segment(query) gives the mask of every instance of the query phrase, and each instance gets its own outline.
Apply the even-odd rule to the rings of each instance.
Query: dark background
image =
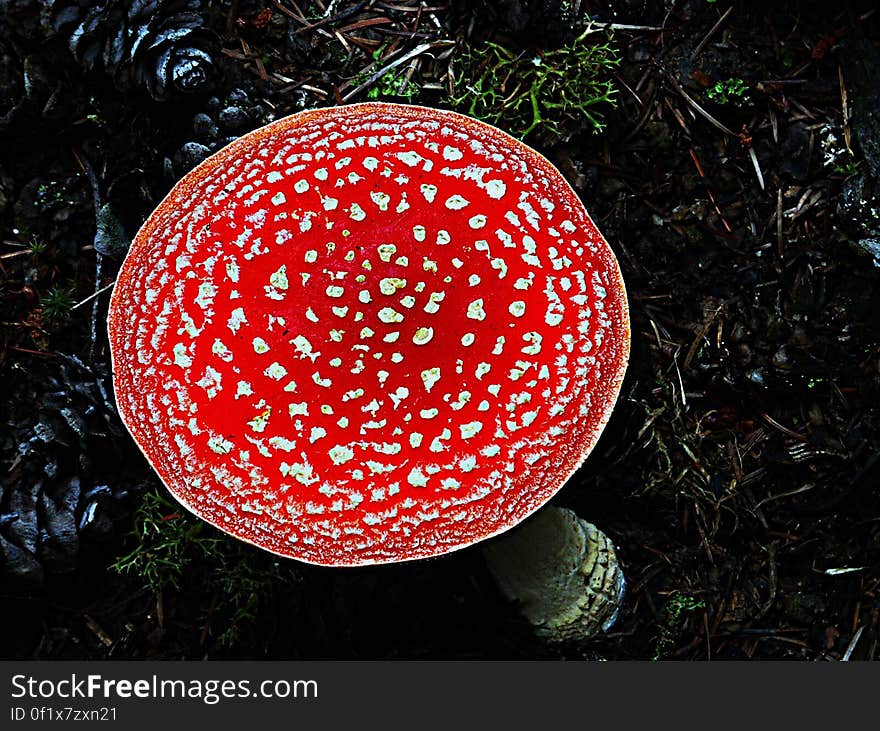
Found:
[[[0,1],[0,390],[0,570],[3,574],[0,652],[5,658],[348,658],[863,659],[877,657],[880,568],[880,203],[874,193],[880,178],[880,19],[870,3],[748,2],[445,2],[146,2],[142,16],[108,0],[86,25],[63,26],[64,12],[83,20],[87,2]],[[567,121],[562,135],[538,128],[525,137],[555,163],[575,187],[620,260],[630,297],[634,352],[617,408],[594,455],[553,501],[598,525],[616,544],[630,587],[618,622],[608,635],[575,646],[550,646],[540,642],[497,591],[477,547],[432,560],[366,569],[326,569],[275,558],[227,538],[178,511],[114,415],[105,328],[107,292],[85,299],[112,282],[130,236],[174,182],[203,157],[249,129],[302,108],[375,98],[450,106],[450,81],[472,50],[493,41],[526,59],[548,53],[575,38],[586,16],[619,26],[585,41],[608,42],[621,61],[598,70],[616,88],[615,103],[601,103],[604,131]],[[408,86],[363,83],[383,64],[422,43],[435,44],[415,61]],[[199,70],[175,80],[171,68]]]

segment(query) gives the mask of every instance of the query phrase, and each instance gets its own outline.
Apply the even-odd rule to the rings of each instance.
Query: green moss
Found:
[[[179,512],[176,506],[164,497],[154,493],[147,493],[135,516],[134,537],[137,545],[130,553],[117,560],[111,567],[118,572],[135,574],[141,578],[145,589],[156,592],[169,587],[179,590],[181,578],[186,568],[194,559],[209,556],[216,551],[216,536],[203,536],[205,524],[194,520]]]
[[[534,136],[538,141],[549,143],[565,140],[586,128],[598,132],[604,128],[603,109],[614,105],[616,93],[610,74],[620,61],[619,55],[608,39],[602,43],[589,43],[585,33],[566,46],[544,52],[512,50],[496,43],[484,43],[477,46],[466,45],[461,49],[458,62],[459,71],[454,94],[447,100],[453,109],[502,128],[519,139]]]
[[[32,256],[36,257],[44,253],[47,248],[45,241],[34,236],[29,241],[27,247],[29,252]]]
[[[387,72],[374,83],[367,93],[367,97],[372,100],[392,100],[412,102],[421,92],[419,85],[406,78],[405,75],[398,76],[394,69]]]
[[[136,514],[132,539],[135,545],[131,551],[112,564],[111,569],[121,574],[136,577],[143,589],[152,593],[184,592],[195,597],[213,597],[209,606],[203,608],[202,624],[219,645],[228,646],[236,643],[242,630],[257,616],[261,601],[271,595],[273,584],[279,580],[278,563],[271,555],[262,553],[225,535],[204,522],[192,516],[166,497],[157,493],[147,493]]]
[[[659,636],[655,642],[654,660],[660,660],[671,652],[684,631],[684,626],[691,615],[706,608],[706,602],[691,595],[675,592],[669,596],[663,608]]]
[[[750,100],[747,83],[742,79],[738,78],[732,78],[717,82],[705,91],[707,98],[719,105],[729,105],[742,106],[748,104]]]
[[[391,69],[374,81],[372,83],[366,94],[367,98],[371,100],[406,102],[411,103],[421,94],[422,90],[420,86],[407,76],[407,66]],[[368,81],[373,73],[384,65],[384,59],[389,43],[388,40],[372,51],[373,63],[366,68],[361,70],[354,79],[354,83],[357,87]]]
[[[57,321],[65,319],[69,316],[71,309],[75,303],[72,296],[73,292],[71,288],[58,285],[53,285],[41,299],[41,306],[44,314],[48,319]]]

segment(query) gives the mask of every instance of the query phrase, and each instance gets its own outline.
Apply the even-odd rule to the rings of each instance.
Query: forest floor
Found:
[[[0,651],[5,658],[332,658],[877,659],[880,603],[880,315],[880,104],[880,16],[869,2],[699,2],[397,2],[205,2],[208,17],[219,38],[222,73],[211,93],[158,102],[138,90],[119,91],[99,68],[85,73],[60,41],[34,45],[43,85],[56,90],[51,114],[32,109],[0,128],[0,563],[3,610]],[[577,647],[544,645],[498,592],[477,548],[414,563],[358,569],[327,569],[283,560],[236,542],[178,510],[114,414],[105,328],[107,296],[127,241],[180,175],[227,139],[300,108],[376,99],[469,109],[485,69],[497,69],[503,93],[475,110],[488,114],[502,102],[493,124],[524,135],[567,176],[620,260],[630,299],[633,341],[631,362],[617,408],[596,450],[555,500],[607,532],[617,547],[629,586],[619,620],[609,633]],[[604,100],[591,107],[602,119],[560,112],[531,129],[511,87],[532,70],[572,60]],[[4,76],[36,72],[16,55],[25,44],[2,44]],[[588,11],[595,23],[575,48]],[[6,85],[4,104],[14,104],[16,85]],[[554,93],[574,95],[574,77]]]

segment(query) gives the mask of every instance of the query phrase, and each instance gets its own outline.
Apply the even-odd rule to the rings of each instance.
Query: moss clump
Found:
[[[71,287],[66,287],[58,285],[53,285],[41,299],[41,306],[45,317],[50,320],[55,321],[61,321],[67,318],[75,303],[73,297],[73,291]]]
[[[216,552],[218,537],[204,534],[207,525],[193,520],[179,512],[176,506],[162,496],[155,493],[147,493],[136,513],[133,535],[137,544],[130,553],[118,559],[111,567],[118,572],[134,574],[140,577],[145,589],[154,592],[167,588],[179,589],[182,575],[189,564],[198,558],[205,558]]]
[[[660,626],[660,634],[656,641],[653,659],[660,660],[669,654],[674,648],[675,643],[683,635],[685,624],[691,615],[706,608],[705,601],[694,596],[676,592],[668,598],[663,608]]]
[[[410,103],[420,95],[421,89],[418,84],[410,80],[404,75],[399,76],[392,70],[387,72],[377,80],[367,93],[367,98],[371,100],[385,100],[398,101],[403,100]]]
[[[485,43],[478,46],[464,46],[459,57],[459,73],[454,92],[448,99],[453,109],[494,125],[521,139],[531,135],[544,144],[563,141],[586,128],[598,132],[604,129],[603,106],[615,104],[616,90],[609,75],[620,62],[619,55],[608,39],[602,43],[587,43],[587,36],[596,31],[589,29],[572,42],[557,49],[542,52],[513,50],[496,43]]]
[[[706,97],[718,105],[727,105],[742,106],[747,105],[750,101],[748,86],[743,79],[735,78],[731,78],[717,82],[706,90]]]
[[[241,632],[258,614],[261,601],[271,596],[274,583],[281,581],[278,563],[272,556],[259,552],[224,535],[206,523],[186,513],[164,496],[147,492],[136,514],[133,535],[135,546],[128,554],[118,559],[110,568],[119,573],[138,577],[143,589],[152,593],[185,592],[192,596],[211,597],[210,604],[202,608],[203,615],[199,623],[219,645],[229,647],[237,642]]]
[[[366,95],[369,100],[413,103],[421,94],[422,90],[421,86],[412,79],[412,70],[405,65],[400,67],[390,69],[376,79],[372,81]],[[390,42],[386,41],[372,52],[372,63],[360,71],[355,78],[354,83],[358,86],[367,82],[373,73],[385,63],[385,57]]]

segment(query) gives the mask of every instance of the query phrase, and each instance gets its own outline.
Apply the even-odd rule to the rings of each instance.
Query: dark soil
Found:
[[[338,1],[326,19],[318,2],[202,2],[206,21],[219,37],[214,88],[164,101],[75,63],[66,44],[0,21],[0,221],[3,227],[0,254],[0,569],[3,573],[0,654],[7,658],[371,658],[876,659],[880,600],[880,224],[880,85],[877,74],[880,15],[869,2],[525,2],[429,4]],[[543,645],[496,590],[478,547],[420,563],[335,571],[281,560],[227,539],[156,499],[165,494],[113,410],[104,320],[108,286],[137,227],[180,175],[231,138],[299,108],[367,99],[370,64],[422,43],[436,44],[413,67],[417,104],[443,105],[458,44],[500,43],[532,54],[570,40],[573,21],[587,11],[599,22],[619,24],[610,37],[623,59],[610,73],[619,92],[600,135],[586,129],[564,141],[534,141],[574,185],[621,262],[632,311],[633,357],[615,414],[589,461],[553,501],[598,525],[617,544],[629,587],[619,620],[610,633],[577,647]],[[185,545],[165,576],[119,571],[119,560],[137,550],[166,555],[136,536],[150,503],[170,535],[192,537],[201,553]]]

